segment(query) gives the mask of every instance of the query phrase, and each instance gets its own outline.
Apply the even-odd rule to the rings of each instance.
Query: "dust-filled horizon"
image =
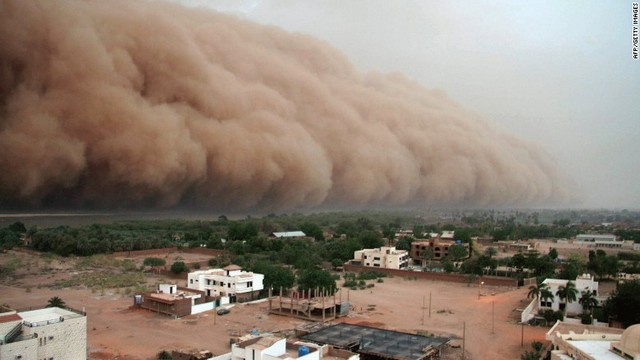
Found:
[[[342,53],[321,40],[212,11],[144,1],[0,0],[0,169],[0,207],[36,209],[54,207],[105,209],[197,207],[238,211],[253,209],[348,208],[393,205],[489,206],[574,204],[577,198],[571,181],[560,171],[552,156],[533,144],[493,127],[490,120],[467,110],[440,90],[429,90],[398,73],[388,74],[359,72]]]

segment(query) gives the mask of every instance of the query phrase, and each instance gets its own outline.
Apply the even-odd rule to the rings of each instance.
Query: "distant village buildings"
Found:
[[[84,313],[56,307],[49,307],[30,311],[18,312],[3,308],[0,314],[0,359],[87,359],[87,320]]]

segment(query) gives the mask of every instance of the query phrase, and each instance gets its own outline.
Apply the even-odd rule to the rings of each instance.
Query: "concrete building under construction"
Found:
[[[431,337],[351,324],[342,323],[331,326],[325,327],[315,332],[300,336],[303,340],[321,344],[331,345],[337,348],[348,350],[360,354],[361,360],[424,360],[439,359],[442,354],[443,347],[449,342],[450,338],[440,337]]]
[[[348,315],[350,305],[348,301],[342,302],[341,291],[331,293],[327,290],[323,289],[310,289],[306,291],[301,291],[293,290],[287,291],[279,290],[277,296],[274,296],[273,292],[270,288],[269,293],[269,313],[272,314],[294,317],[312,321],[319,321],[323,322],[333,320],[339,317]]]

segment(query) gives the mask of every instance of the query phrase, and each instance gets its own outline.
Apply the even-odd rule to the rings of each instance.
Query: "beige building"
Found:
[[[0,313],[0,359],[87,359],[87,337],[86,318],[85,314],[55,307],[19,312],[10,310]]]
[[[359,263],[364,266],[372,267],[396,269],[403,269],[407,268],[409,260],[409,255],[407,251],[403,250],[398,250],[394,247],[384,247],[373,249],[363,249],[354,252],[354,258],[353,262]]]
[[[552,342],[551,360],[640,360],[640,324],[633,325],[625,330],[614,328],[568,323],[559,321],[546,333],[546,339]]]

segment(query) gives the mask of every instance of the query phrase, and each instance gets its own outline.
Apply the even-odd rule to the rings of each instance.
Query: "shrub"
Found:
[[[144,259],[143,263],[145,266],[156,267],[163,266],[166,264],[166,260],[165,260],[161,258],[153,257],[149,257]]]
[[[173,263],[170,269],[171,272],[178,274],[184,272],[188,272],[189,270],[185,263],[181,261],[177,261]]]
[[[356,281],[352,280],[349,280],[344,282],[343,287],[347,287],[351,288],[357,286],[357,285]]]
[[[358,275],[358,279],[367,280],[371,280],[384,277],[386,276],[385,274],[375,271],[363,271]]]
[[[586,313],[582,313],[580,317],[581,319],[581,323],[583,324],[587,324],[587,325],[592,323],[592,321],[591,314],[584,312]]]

